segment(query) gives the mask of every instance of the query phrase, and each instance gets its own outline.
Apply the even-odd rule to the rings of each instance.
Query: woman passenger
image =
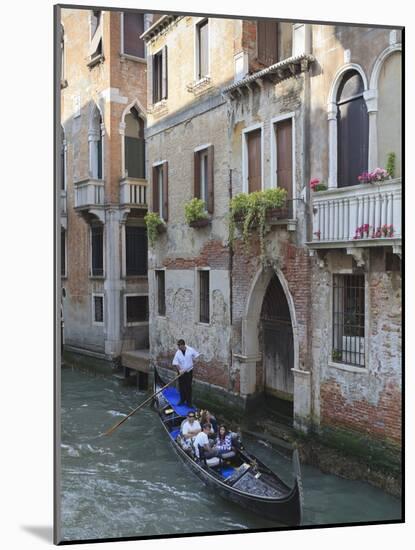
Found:
[[[232,447],[232,441],[231,434],[227,430],[225,425],[220,425],[218,434],[216,440],[216,447],[218,451],[219,456],[222,454],[227,453],[233,450]]]

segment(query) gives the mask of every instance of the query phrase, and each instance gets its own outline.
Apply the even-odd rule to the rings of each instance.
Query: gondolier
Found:
[[[180,374],[184,373],[179,379],[180,402],[179,405],[186,404],[190,407],[192,407],[192,384],[193,360],[200,356],[199,352],[189,346],[186,346],[184,339],[179,339],[177,343],[179,349],[177,350],[172,363],[176,368],[177,372]]]

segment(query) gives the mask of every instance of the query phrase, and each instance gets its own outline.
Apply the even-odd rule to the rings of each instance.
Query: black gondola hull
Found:
[[[287,490],[285,495],[280,498],[270,498],[255,495],[240,491],[220,480],[211,473],[211,469],[207,467],[202,463],[194,460],[186,453],[170,435],[169,431],[166,425],[163,421],[161,411],[165,405],[160,399],[156,397],[155,404],[160,416],[161,423],[170,441],[175,452],[186,466],[208,487],[221,497],[238,505],[262,517],[280,524],[293,526],[301,524],[302,512],[302,495],[301,478],[299,468],[295,476],[294,486],[290,489],[278,478],[281,484],[285,486]],[[156,370],[155,383],[156,387],[160,387],[164,384]]]

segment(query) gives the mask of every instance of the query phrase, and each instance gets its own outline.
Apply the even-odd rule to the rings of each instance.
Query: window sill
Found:
[[[211,325],[210,321],[209,323],[208,323],[200,321],[196,322],[196,325],[206,327],[210,327]]]
[[[147,280],[148,278],[147,272],[146,274],[138,275],[125,275],[124,278],[127,281],[135,280],[136,279],[143,280]]]
[[[156,116],[160,116],[168,113],[167,100],[168,99],[163,99],[159,101],[150,105],[148,112]]]
[[[368,371],[367,367],[358,367],[342,363],[332,362],[334,361],[329,361],[328,364],[329,367],[348,372],[352,373],[361,374],[368,374],[369,371]]]
[[[94,280],[98,280],[102,281],[105,280],[105,275],[91,275],[90,273],[89,278],[89,279]]]
[[[139,63],[146,64],[147,62],[146,58],[142,58],[131,54],[124,53],[120,53],[120,57],[122,61],[127,60],[128,60]]]
[[[213,87],[210,76],[205,76],[201,78],[186,85],[187,90],[189,93],[193,93],[196,96],[200,95],[205,92],[209,90]]]
[[[92,324],[93,326],[102,327],[104,326],[104,322],[97,322],[93,321]]]
[[[129,322],[125,324],[125,327],[129,328],[130,327],[143,326],[147,326],[149,325],[149,321],[143,321],[139,322]]]
[[[101,54],[97,56],[90,59],[88,63],[87,62],[87,66],[91,69],[96,65],[104,62],[105,60],[105,58],[103,54]]]

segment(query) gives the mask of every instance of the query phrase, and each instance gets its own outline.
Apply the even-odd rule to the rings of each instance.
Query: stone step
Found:
[[[124,351],[121,355],[121,363],[122,367],[134,370],[141,372],[148,373],[149,371],[150,358],[149,349],[138,349],[136,350]]]

